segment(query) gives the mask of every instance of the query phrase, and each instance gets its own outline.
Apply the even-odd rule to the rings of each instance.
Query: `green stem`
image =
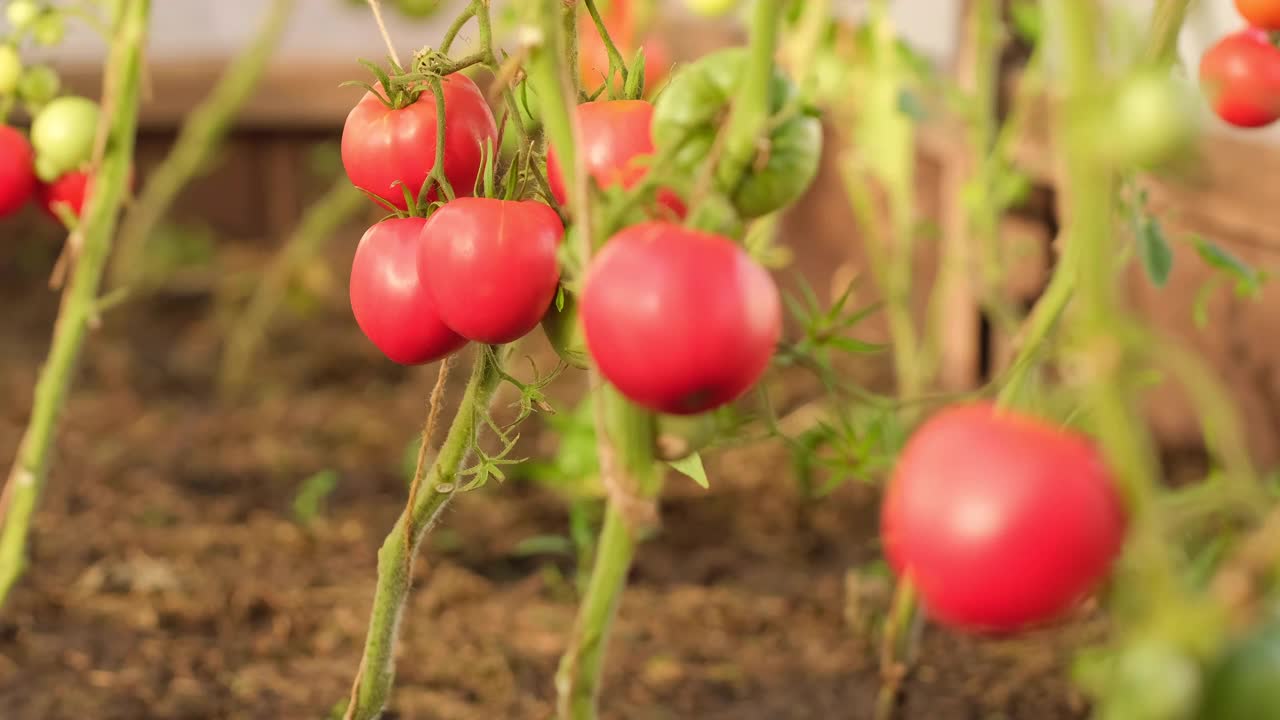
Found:
[[[273,0],[251,46],[228,66],[209,95],[190,114],[165,160],[152,172],[138,199],[127,214],[120,229],[118,252],[111,269],[111,285],[117,287],[155,280],[145,277],[147,246],[156,228],[185,186],[206,167],[229,131],[240,109],[250,98],[279,42],[295,5],[295,0]]]
[[[595,563],[568,648],[562,658],[556,678],[559,720],[595,720],[607,642],[640,536],[646,527],[643,512],[652,509],[652,503],[661,491],[662,475],[653,457],[655,433],[653,416],[629,403],[610,387],[599,391],[607,418],[596,428],[602,439],[601,473],[621,485],[618,492],[610,492],[603,528],[597,542]]]
[[[134,149],[143,58],[147,36],[150,0],[127,0],[113,38],[105,73],[103,107],[115,109],[101,121],[108,124],[106,148],[96,172],[95,190],[89,197],[82,227],[83,243],[58,313],[49,354],[37,380],[31,416],[6,485],[0,541],[0,606],[25,567],[26,537],[37,499],[47,480],[54,434],[77,366],[89,323],[96,317],[99,288],[110,251],[119,210],[125,197]]]
[[[613,74],[615,70],[620,73],[623,87],[627,85],[629,74],[629,69],[625,60],[618,49],[596,5],[595,0],[585,0],[586,7],[601,38],[610,62],[610,69],[605,81],[606,87],[613,88]],[[571,67],[576,68],[578,63],[576,58],[571,58]]]
[[[720,176],[735,179],[743,176],[760,152],[760,141],[768,125],[772,107],[771,91],[778,34],[782,21],[782,3],[778,0],[757,0],[754,10],[748,60],[741,76],[742,82],[731,108],[725,129],[726,137],[719,170]]]
[[[474,2],[457,17],[446,31],[443,37],[439,48],[440,52],[447,54],[450,50],[454,41],[461,30],[466,24],[476,13],[478,4],[482,4],[487,10],[487,0],[482,0],[481,3]]]
[[[223,353],[219,376],[220,385],[224,392],[233,393],[243,388],[250,375],[257,349],[268,332],[273,318],[283,301],[290,284],[303,266],[313,258],[340,227],[366,207],[367,199],[364,193],[353,187],[344,173],[325,194],[308,208],[290,236],[275,257],[242,313],[234,322]]]
[[[386,538],[378,554],[378,577],[366,644],[344,720],[374,720],[380,716],[388,700],[394,678],[394,654],[401,618],[410,590],[413,560],[424,537],[443,509],[456,494],[458,474],[481,429],[476,417],[487,410],[491,398],[500,381],[500,349],[492,353],[481,349],[477,354],[471,377],[446,437],[425,477],[412,507],[406,509]]]
[[[1176,54],[1178,37],[1192,0],[1159,0],[1153,13],[1150,39],[1144,49],[1142,57],[1145,62],[1154,65],[1167,65],[1172,62]]]
[[[1087,130],[1098,100],[1097,81],[1100,72],[1096,40],[1100,20],[1095,0],[1047,0],[1056,4],[1066,51],[1064,70],[1064,98],[1057,139],[1072,215],[1066,227],[1066,247],[1077,253],[1080,312],[1072,328],[1089,351],[1093,372],[1085,395],[1104,451],[1128,497],[1131,520],[1130,542],[1134,571],[1140,574],[1146,596],[1162,602],[1182,596],[1157,507],[1158,466],[1153,444],[1137,411],[1138,404],[1126,377],[1132,359],[1126,342],[1113,330],[1124,316],[1117,283],[1117,255],[1114,250],[1113,223],[1117,175],[1096,152]]]

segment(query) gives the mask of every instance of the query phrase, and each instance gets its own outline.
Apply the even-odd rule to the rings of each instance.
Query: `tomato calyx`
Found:
[[[374,95],[390,110],[400,110],[416,103],[425,89],[415,74],[407,72],[393,61],[391,74],[371,61],[360,59],[358,62],[372,73],[377,81],[376,85],[359,80],[349,80],[341,83],[339,87],[359,87]]]

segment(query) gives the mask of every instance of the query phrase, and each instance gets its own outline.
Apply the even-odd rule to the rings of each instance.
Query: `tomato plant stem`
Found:
[[[343,173],[324,195],[310,206],[274,258],[244,309],[234,320],[223,351],[219,375],[220,387],[224,393],[235,393],[243,387],[250,374],[257,349],[269,330],[273,317],[284,300],[290,285],[304,266],[314,258],[340,227],[366,207],[367,199],[364,193],[352,186],[348,178]]]
[[[47,479],[55,433],[89,326],[98,316],[98,294],[118,216],[126,192],[134,148],[143,62],[151,0],[126,0],[114,33],[104,76],[104,107],[114,108],[114,113],[103,113],[107,143],[99,165],[95,170],[95,190],[89,197],[82,226],[83,241],[55,323],[50,351],[36,383],[31,417],[8,478],[0,530],[0,605],[24,569],[27,533],[35,506]]]
[[[1128,344],[1113,328],[1123,324],[1125,315],[1118,290],[1118,255],[1114,250],[1113,224],[1117,189],[1117,174],[1095,150],[1092,135],[1088,133],[1099,97],[1097,79],[1100,74],[1096,36],[1101,18],[1096,0],[1049,0],[1060,23],[1065,50],[1063,99],[1056,131],[1071,215],[1065,222],[1066,251],[1076,253],[1080,311],[1072,327],[1088,356],[1089,381],[1085,395],[1103,449],[1128,498],[1131,526],[1129,543],[1133,556],[1133,569],[1140,573],[1145,595],[1159,603],[1181,597],[1173,559],[1164,541],[1163,523],[1155,505],[1159,471],[1153,444],[1137,411],[1137,399],[1128,380],[1132,357]]]
[[[655,434],[653,415],[633,405],[610,387],[603,387],[597,392],[598,402],[604,406],[604,422],[597,416],[598,450],[601,472],[608,494],[604,525],[597,541],[595,562],[568,648],[561,660],[556,678],[559,720],[595,720],[607,641],[640,535],[653,520],[653,502],[661,490],[662,474],[653,457]]]
[[[623,86],[626,86],[629,75],[629,69],[626,61],[622,56],[615,43],[597,7],[595,0],[584,0],[587,9],[606,50],[610,63],[610,67],[606,81],[606,87],[613,88],[613,77],[615,72],[620,74]],[[576,58],[571,61],[570,67],[576,68],[578,64]]]
[[[1192,0],[1158,0],[1152,18],[1150,41],[1144,46],[1143,57],[1146,62],[1158,65],[1166,65],[1173,61],[1176,52],[1178,36],[1183,24]]]
[[[771,103],[770,91],[773,85],[774,65],[779,29],[782,24],[782,3],[778,0],[757,0],[754,8],[748,61],[743,69],[740,90],[732,105],[725,129],[725,142],[719,168],[721,177],[741,178],[762,151],[768,151],[761,144],[770,119]]]
[[[246,52],[239,54],[223,73],[212,91],[190,114],[164,161],[152,171],[137,200],[127,212],[120,229],[117,252],[111,267],[110,285],[120,287],[158,280],[146,277],[146,249],[156,228],[185,186],[204,169],[228,133],[239,111],[251,96],[277,46],[295,6],[295,0],[273,0],[251,45]]]
[[[365,648],[344,720],[373,720],[380,716],[388,700],[394,677],[394,651],[402,614],[411,586],[413,560],[424,537],[442,510],[456,494],[459,472],[480,430],[477,418],[487,410],[491,398],[501,378],[500,365],[503,350],[495,352],[478,351],[468,384],[447,434],[431,466],[421,480],[422,485],[411,506],[407,506],[378,552],[378,578]]]

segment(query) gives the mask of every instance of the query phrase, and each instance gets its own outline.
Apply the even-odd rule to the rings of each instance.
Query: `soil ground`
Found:
[[[359,658],[372,593],[376,550],[406,499],[400,457],[418,429],[435,370],[394,368],[367,347],[341,301],[280,329],[256,369],[251,400],[226,404],[212,390],[220,334],[208,298],[173,298],[118,309],[93,336],[58,438],[54,470],[33,526],[31,567],[0,614],[0,716],[6,720],[273,719],[318,720],[347,692]],[[663,530],[641,549],[611,645],[603,703],[608,720],[822,720],[870,718],[878,683],[873,645],[847,622],[846,574],[875,556],[875,489],[853,481],[816,506],[800,500],[781,447],[764,445],[727,452],[714,460],[709,493],[677,477],[662,508]],[[388,718],[420,720],[544,720],[551,716],[552,674],[576,609],[567,559],[519,555],[516,546],[529,537],[565,532],[565,503],[539,487],[511,481],[463,496],[450,507],[417,568],[415,593],[404,617],[397,686]],[[1085,705],[1066,680],[1071,648],[1103,633],[1100,621],[1084,618],[1064,627],[1013,640],[975,640],[930,628],[924,635],[921,665],[907,683],[899,718],[909,720],[1058,720],[1084,717]],[[21,263],[12,247],[0,256],[0,457],[7,467],[29,412],[32,384],[46,348],[57,299],[43,286],[52,251]],[[291,505],[305,477],[333,469],[340,479],[321,516],[307,528],[295,520]]]

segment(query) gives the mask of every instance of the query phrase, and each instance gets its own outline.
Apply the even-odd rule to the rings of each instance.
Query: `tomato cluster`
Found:
[[[949,626],[981,632],[1009,632],[1052,620],[1072,607],[1104,577],[1123,543],[1126,519],[1114,482],[1098,451],[1087,439],[1029,416],[987,404],[970,404],[948,408],[926,421],[909,440],[897,463],[882,510],[882,541],[893,569],[913,583],[932,617]]]
[[[1275,33],[1280,32],[1280,0],[1236,0],[1236,7],[1249,26],[1219,39],[1201,58],[1199,73],[1201,86],[1215,113],[1228,124],[1243,128],[1257,128],[1267,126],[1280,119],[1280,50],[1275,41]]]

